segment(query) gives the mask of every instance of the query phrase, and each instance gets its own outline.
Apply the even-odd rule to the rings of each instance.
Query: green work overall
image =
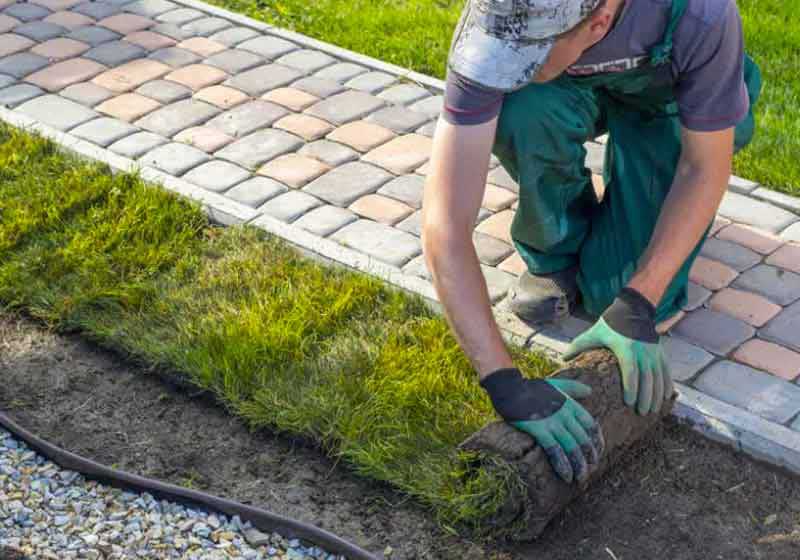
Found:
[[[670,69],[672,34],[685,10],[687,0],[673,0],[670,20],[661,43],[652,49],[648,65],[626,71],[575,77],[564,74],[551,82],[530,84],[506,95],[499,117],[493,151],[504,168],[520,184],[519,205],[510,228],[514,244],[532,274],[552,273],[579,264],[578,281],[585,311],[594,316],[602,314],[633,275],[639,259],[649,242],[662,206],[673,181],[681,150],[680,125]],[[656,321],[671,317],[685,305],[689,270],[708,233],[708,229],[672,281],[657,308]],[[750,142],[754,129],[753,107],[761,89],[760,71],[751,58],[745,54],[744,75],[750,100],[750,113],[735,127],[735,152]],[[607,188],[599,202],[592,186],[590,172],[585,166],[585,142],[608,132],[603,178]]]

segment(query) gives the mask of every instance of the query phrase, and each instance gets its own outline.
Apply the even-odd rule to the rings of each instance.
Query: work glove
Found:
[[[664,351],[658,334],[655,329],[655,306],[633,288],[625,287],[593,327],[576,338],[567,349],[564,358],[568,360],[589,349],[604,347],[612,350],[620,365],[625,404],[635,409],[642,416],[660,409],[664,400],[672,396],[673,384]]]
[[[576,381],[564,379],[534,380],[524,378],[517,368],[505,368],[493,372],[480,381],[480,385],[487,391],[496,412],[507,422],[516,428],[534,437],[547,456],[552,467],[559,477],[568,482],[585,480],[591,469],[597,465],[605,447],[602,431],[599,425],[583,406],[573,399],[587,397],[591,392],[590,387]]]

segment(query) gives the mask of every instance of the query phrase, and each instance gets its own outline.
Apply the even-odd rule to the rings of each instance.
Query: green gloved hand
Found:
[[[655,306],[634,289],[626,287],[622,289],[616,299],[594,326],[576,338],[566,351],[564,358],[568,360],[589,349],[605,347],[613,352],[620,364],[625,404],[636,409],[640,416],[660,410],[664,400],[670,398],[673,392],[673,384],[660,337],[655,329]]]
[[[557,475],[567,482],[586,480],[591,468],[596,467],[604,450],[605,444],[600,426],[586,410],[571,397],[582,398],[592,393],[590,387],[578,382],[566,379],[534,380],[524,378],[517,368],[498,369],[479,382],[489,395],[496,411],[504,420],[516,428],[533,436],[544,451]]]

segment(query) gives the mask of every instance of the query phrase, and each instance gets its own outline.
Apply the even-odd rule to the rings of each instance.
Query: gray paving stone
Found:
[[[754,292],[762,295],[780,305],[786,306],[800,298],[800,275],[769,265],[763,264],[741,274],[733,283],[732,287]]]
[[[0,105],[10,108],[13,108],[27,101],[44,94],[43,90],[30,84],[17,84],[6,88],[0,89]]]
[[[732,175],[729,180],[729,184],[728,188],[733,191],[742,194],[746,194],[751,192],[757,188],[758,184],[752,181],[739,177]]]
[[[334,169],[324,174],[305,186],[303,190],[325,201],[338,206],[345,207],[364,195],[376,192],[381,186],[390,180],[393,176],[380,168],[363,162],[350,162]]]
[[[376,259],[394,266],[401,267],[411,259],[422,252],[419,239],[409,234],[386,225],[364,219],[360,219],[331,234],[330,238],[345,246],[366,254]]]
[[[209,156],[204,152],[191,146],[181,143],[171,142],[155,148],[139,158],[139,161],[144,165],[155,167],[175,176],[180,176],[195,167],[210,160]]]
[[[776,316],[764,327],[759,331],[759,337],[782,345],[793,349],[800,353],[800,300],[792,305],[787,307]]]
[[[587,152],[585,163],[585,167],[589,168],[594,174],[602,174],[604,169],[605,147],[604,145],[591,142],[586,142],[584,146]]]
[[[235,49],[230,49],[215,54],[204,60],[204,64],[219,68],[230,74],[234,74],[248,70],[265,63],[262,57],[247,51]]]
[[[564,352],[571,341],[577,336],[586,330],[591,327],[591,323],[583,319],[571,315],[557,324],[551,324],[546,326],[532,337],[532,342],[543,345],[562,353]],[[503,303],[507,306],[507,301]]]
[[[264,57],[268,59],[273,60],[287,53],[300,48],[297,44],[291,42],[280,38],[266,35],[262,35],[245,41],[237,45],[236,48],[249,51]]]
[[[790,211],[796,214],[800,214],[800,198],[765,188],[758,188],[750,194],[754,197],[765,201],[782,208]]]
[[[159,80],[147,82],[136,89],[135,92],[139,94],[155,100],[165,105],[189,98],[193,93],[191,89],[179,83],[168,80]]]
[[[276,157],[295,150],[302,145],[303,140],[287,132],[275,129],[268,129],[253,133],[224,147],[215,153],[215,157],[225,159],[238,164],[248,169],[254,169],[263,163]]]
[[[481,269],[484,275],[486,282],[490,300],[492,303],[496,303],[505,296],[508,290],[516,280],[516,277],[510,274],[493,267],[481,264]]]
[[[265,100],[258,99],[245,103],[223,112],[206,124],[233,137],[242,137],[257,130],[268,127],[276,121],[290,113],[287,109]]]
[[[292,83],[290,87],[298,89],[324,99],[345,90],[343,86],[337,82],[331,80],[327,80],[312,76],[308,76],[300,79]]]
[[[695,283],[690,281],[687,286],[687,303],[683,308],[684,311],[691,311],[696,309],[703,305],[712,295],[711,291]]]
[[[180,26],[207,16],[201,11],[190,8],[181,7],[164,13],[156,17],[156,21],[172,24],[176,26]]]
[[[368,72],[369,68],[349,62],[339,62],[323,69],[315,73],[315,77],[326,80],[329,80],[341,83],[348,81],[357,76]]]
[[[217,108],[204,102],[191,99],[187,99],[160,108],[137,120],[135,125],[165,137],[170,138],[182,130],[205,123],[221,111]]]
[[[752,198],[748,196],[728,191],[724,196],[719,209],[719,214],[734,221],[754,226],[769,232],[778,233],[791,224],[800,220],[798,216],[781,208]]]
[[[724,314],[702,308],[690,313],[674,326],[671,332],[675,335],[699,346],[717,355],[725,356],[741,344],[755,335],[755,329],[751,326],[744,322]]]
[[[431,95],[429,91],[424,88],[414,84],[401,83],[393,86],[386,89],[376,96],[391,103],[401,105],[405,105],[419,101]]]
[[[313,157],[322,161],[333,167],[341,165],[347,162],[356,160],[361,156],[358,152],[342,144],[328,140],[322,139],[306,144],[300,149],[299,154]]]
[[[253,29],[245,27],[233,27],[212,34],[209,38],[214,41],[225,45],[229,47],[233,47],[247,40],[260,36],[259,32]]]
[[[713,361],[714,356],[704,350],[681,339],[669,336],[662,337],[662,343],[668,362],[672,379],[683,382],[690,380],[696,374]]]
[[[82,57],[96,61],[106,66],[111,67],[117,66],[134,59],[143,57],[147,51],[143,48],[135,44],[128,41],[121,40],[106,43],[97,46],[84,53]]]
[[[440,114],[443,103],[443,95],[436,95],[428,97],[410,105],[409,108],[427,115],[430,118],[436,118]]]
[[[257,209],[260,211],[287,223],[291,223],[310,210],[321,205],[323,203],[309,194],[293,190],[287,192],[269,200]]]
[[[416,209],[421,208],[425,181],[424,177],[414,174],[408,174],[393,179],[379,189],[378,193],[398,200]]]
[[[182,28],[190,33],[194,36],[198,36],[207,37],[213,34],[232,27],[235,25],[229,20],[217,17],[206,17],[191,22],[182,26]]]
[[[61,26],[49,22],[39,21],[32,21],[18,26],[13,29],[14,33],[38,42],[43,42],[50,39],[63,36],[68,33],[67,29]]]
[[[342,208],[331,205],[324,205],[312,210],[298,219],[294,224],[318,236],[325,237],[337,231],[346,225],[357,220],[358,216],[346,208]]]
[[[398,105],[392,105],[381,109],[367,116],[365,120],[380,125],[398,133],[408,133],[424,124],[427,120],[427,117],[421,113],[415,112]]]
[[[722,361],[712,365],[707,371],[703,372],[695,383],[696,388],[718,399],[751,412],[768,420],[782,424],[788,422],[800,409],[800,387],[762,371],[729,361]]]
[[[182,29],[177,25],[172,23],[162,22],[148,29],[148,30],[165,36],[179,42],[192,36],[189,32]]]
[[[795,223],[787,228],[781,232],[781,237],[788,241],[792,241],[800,243],[800,223]]]
[[[108,42],[116,40],[122,37],[120,34],[101,26],[84,26],[68,33],[65,37],[83,42],[93,47]]]
[[[124,5],[124,11],[136,14],[153,19],[162,14],[180,7],[178,4],[165,0],[137,0]]]
[[[433,120],[424,125],[415,131],[416,133],[424,135],[432,138],[434,136],[438,120]]]
[[[96,112],[79,104],[56,95],[43,95],[30,100],[19,106],[15,110],[62,131],[67,131],[98,116]]]
[[[102,147],[106,147],[115,142],[140,130],[126,122],[116,119],[108,117],[100,117],[79,126],[71,130],[70,134],[84,139]]]
[[[368,93],[375,94],[386,88],[399,79],[394,75],[379,71],[371,71],[360,75],[351,79],[344,83],[345,87],[364,91]]]
[[[701,249],[701,254],[707,257],[724,263],[736,270],[740,272],[751,268],[761,261],[762,257],[758,253],[732,242],[716,238],[708,238]]]
[[[337,125],[343,124],[360,118],[384,106],[384,101],[364,92],[353,90],[349,90],[333,96],[316,103],[305,110],[305,113],[322,119]]]
[[[402,270],[405,274],[422,278],[432,282],[432,276],[427,266],[425,259],[424,254],[420,254],[412,259],[402,267]]]
[[[0,88],[4,88],[9,86],[13,84],[17,81],[13,76],[7,75],[0,75]]]
[[[67,87],[59,93],[61,96],[81,104],[88,107],[93,107],[110,98],[115,96],[114,92],[90,82],[82,82]]]
[[[0,74],[9,75],[19,79],[43,68],[49,64],[48,58],[43,57],[29,52],[21,52],[0,59]]]
[[[108,147],[109,150],[122,156],[132,159],[137,159],[148,152],[159,146],[166,144],[169,141],[163,137],[150,132],[142,131],[122,139],[114,143]]]
[[[510,245],[494,237],[478,232],[473,232],[473,241],[477,255],[481,263],[491,266],[495,266],[512,253],[513,249]]]
[[[199,62],[202,57],[188,50],[173,46],[158,49],[149,54],[148,58],[161,62],[174,68],[182,67]]]
[[[260,206],[268,200],[288,191],[287,187],[276,181],[266,177],[256,176],[237,185],[225,193],[225,196],[254,208]]]
[[[23,22],[29,22],[42,19],[46,17],[52,13],[51,10],[33,3],[25,2],[18,2],[11,5],[1,12],[7,15],[13,17]]]
[[[210,191],[221,193],[226,191],[235,185],[251,177],[249,172],[233,164],[224,161],[214,160],[203,164],[193,169],[183,176],[183,179]]]
[[[276,59],[275,62],[299,70],[305,74],[310,74],[314,72],[337,62],[338,60],[319,50],[306,48],[293,51]]]
[[[488,175],[487,182],[507,189],[515,193],[519,194],[519,188],[518,184],[508,173],[502,165],[500,165],[491,171]]]
[[[414,235],[417,237],[421,237],[421,219],[422,213],[418,210],[402,221],[395,225],[395,227],[401,230]]]
[[[71,11],[90,17],[98,21],[117,14],[123,11],[125,7],[102,2],[92,0],[92,1],[82,3],[72,8]]]
[[[285,86],[292,82],[302,75],[301,71],[277,64],[266,64],[233,76],[224,82],[225,85],[238,89],[254,97],[259,96],[270,90]]]

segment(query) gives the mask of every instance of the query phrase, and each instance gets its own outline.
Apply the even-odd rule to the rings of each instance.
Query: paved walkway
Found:
[[[311,248],[336,244],[386,264],[381,275],[430,293],[420,242],[420,206],[434,128],[441,107],[443,83],[191,0],[36,0],[29,2],[0,1],[0,102],[16,114],[64,132],[63,143],[79,138],[101,148],[96,157],[135,160],[145,171],[205,190],[215,206],[227,205],[256,225],[290,223],[279,233]],[[800,471],[800,415],[800,201],[733,176],[711,236],[691,273],[690,301],[681,316],[661,328],[669,333],[667,347],[681,391],[690,401],[690,418],[725,416],[735,420],[705,426],[713,435],[780,464],[787,448],[796,453],[796,469]],[[509,227],[517,202],[518,185],[493,158],[474,240],[493,302],[504,327],[520,340],[558,351],[589,323],[573,317],[559,328],[535,332],[502,312],[506,292],[524,266],[510,244]],[[603,143],[587,143],[587,165],[596,174],[602,170]],[[741,435],[753,432],[779,444],[781,451],[765,451]]]

